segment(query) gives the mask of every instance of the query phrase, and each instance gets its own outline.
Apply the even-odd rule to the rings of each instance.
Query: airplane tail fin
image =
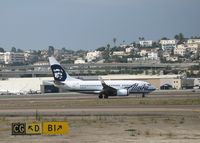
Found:
[[[55,81],[58,82],[62,82],[68,80],[79,80],[71,77],[70,76],[66,71],[65,71],[57,60],[53,57],[49,57],[49,61],[53,75]]]

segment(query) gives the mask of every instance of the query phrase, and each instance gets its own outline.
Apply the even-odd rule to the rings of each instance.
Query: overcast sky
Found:
[[[49,45],[59,48],[65,47],[67,48],[76,50],[81,49],[93,50],[101,46],[107,45],[108,43],[113,44],[113,38],[117,37],[117,44],[121,44],[123,40],[127,43],[138,40],[138,37],[145,37],[145,39],[151,39],[156,40],[164,37],[173,38],[175,34],[182,32],[187,37],[198,35],[200,35],[200,0],[0,0],[0,46],[9,51],[12,46],[25,50],[32,49],[47,49]]]

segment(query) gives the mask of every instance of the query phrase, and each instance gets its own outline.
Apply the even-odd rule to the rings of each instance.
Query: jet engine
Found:
[[[120,89],[118,90],[117,91],[117,96],[128,96],[128,94],[129,94],[127,89]]]

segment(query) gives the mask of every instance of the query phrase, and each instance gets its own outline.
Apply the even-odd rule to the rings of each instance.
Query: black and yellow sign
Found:
[[[26,133],[26,123],[12,123],[12,135],[25,135]]]
[[[68,133],[69,127],[67,122],[35,122],[31,123],[12,123],[12,135],[42,135],[63,135]]]
[[[41,135],[42,133],[42,123],[41,122],[38,122],[34,123],[26,123],[26,134],[29,135]]]
[[[65,122],[43,122],[43,134],[48,135],[60,135],[67,134],[68,132],[68,128],[69,130],[68,124]]]

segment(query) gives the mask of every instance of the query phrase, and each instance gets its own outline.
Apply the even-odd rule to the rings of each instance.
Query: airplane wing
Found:
[[[116,94],[117,93],[117,89],[114,88],[106,84],[102,78],[100,79],[101,81],[101,83],[103,87],[102,93],[104,93],[108,95],[112,95],[111,96]]]
[[[129,92],[129,90],[133,87],[131,86],[126,88],[122,88],[118,89],[110,86],[106,84],[103,80],[104,79],[100,79],[101,81],[101,85],[102,83],[103,88],[99,95],[99,98],[108,98],[108,96],[128,96]]]

